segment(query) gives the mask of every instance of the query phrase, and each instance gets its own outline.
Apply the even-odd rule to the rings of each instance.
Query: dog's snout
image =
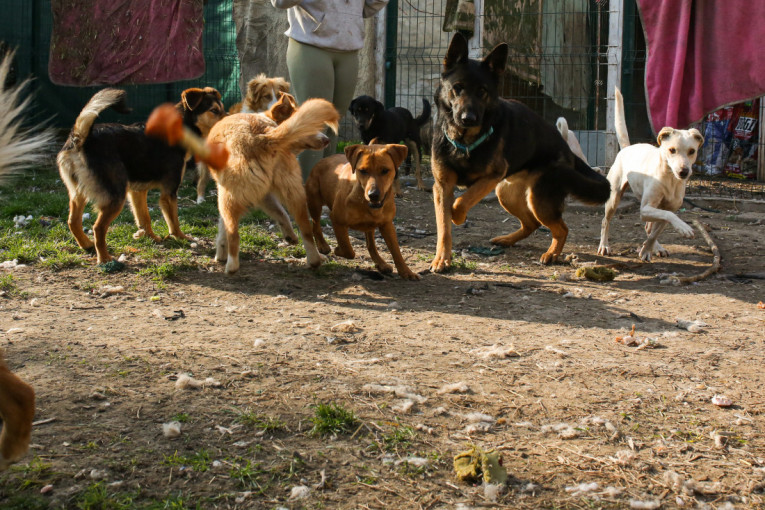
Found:
[[[380,198],[380,192],[378,188],[374,187],[367,192],[367,196],[370,201],[373,202],[378,202]]]
[[[679,173],[680,178],[684,179],[688,177],[690,174],[690,169],[686,167],[683,167]]]
[[[467,126],[471,126],[477,124],[477,115],[472,111],[468,110],[461,113],[460,119],[463,125]]]

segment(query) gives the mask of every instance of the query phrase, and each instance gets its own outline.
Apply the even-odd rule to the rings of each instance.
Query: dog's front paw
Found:
[[[549,265],[556,261],[557,261],[558,255],[554,253],[549,252],[545,252],[540,258],[540,262],[544,265]]]
[[[381,263],[383,264],[376,264],[375,266],[377,270],[381,273],[386,274],[392,274],[393,270],[392,266],[386,263]]]
[[[143,237],[147,237],[151,238],[154,242],[159,243],[163,241],[163,238],[150,231],[147,232],[145,229],[139,229],[134,233],[132,237],[137,240]]]
[[[610,245],[601,243],[598,248],[597,253],[599,255],[607,256],[611,254],[611,251],[609,246]]]
[[[202,204],[205,200],[205,199],[204,195],[199,195],[196,200],[197,205],[198,204]]]
[[[229,256],[225,268],[225,273],[228,275],[232,275],[238,272],[240,266],[238,256],[234,257],[235,256]]]
[[[661,257],[668,257],[669,253],[662,245],[657,242],[656,242],[653,250],[653,254],[658,256]]]
[[[412,281],[416,281],[420,280],[420,276],[409,269],[407,267],[407,269],[403,271],[399,271],[399,276],[403,279]]]
[[[461,225],[465,223],[466,219],[467,212],[462,209],[455,204],[451,211],[452,215],[452,222],[456,225]]]
[[[639,258],[645,262],[651,262],[652,249],[649,247],[644,243],[641,247],[639,251]]]
[[[316,252],[315,254],[308,255],[306,260],[309,266],[313,269],[319,268],[318,267],[327,261],[327,257],[320,253]]]
[[[685,238],[694,238],[695,236],[693,228],[686,223],[682,222],[675,226],[676,230]]]
[[[339,246],[337,246],[334,251],[335,256],[348,259],[354,259],[355,257],[355,252],[352,248],[348,249],[344,249]]]
[[[447,271],[450,269],[451,261],[451,257],[445,257],[437,254],[431,263],[430,267],[430,271],[436,273],[442,273]]]

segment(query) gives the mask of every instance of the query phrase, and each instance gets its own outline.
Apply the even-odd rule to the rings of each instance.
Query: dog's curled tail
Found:
[[[334,133],[338,133],[340,116],[333,104],[323,99],[315,98],[306,101],[287,119],[276,127],[266,135],[269,140],[277,142],[291,150],[305,139],[323,131],[327,125]]]
[[[431,112],[431,105],[423,96],[422,100],[423,104],[423,110],[421,114],[414,119],[415,123],[419,126],[426,124],[430,120]]]
[[[95,120],[102,112],[110,107],[121,113],[128,113],[132,110],[127,107],[125,100],[126,96],[126,91],[112,88],[108,88],[100,91],[93,96],[88,102],[78,116],[76,120],[70,136],[76,147],[81,146],[89,135],[93,124]]]
[[[37,163],[46,157],[54,138],[54,133],[49,129],[43,129],[38,126],[27,128],[22,126],[22,114],[31,101],[31,94],[21,101],[21,94],[28,83],[28,79],[15,86],[7,88],[5,86],[15,52],[11,50],[0,62],[0,177],[24,166]]]
[[[607,178],[592,168],[579,158],[575,156],[575,170],[566,181],[567,189],[570,194],[582,201],[589,204],[597,205],[605,203],[610,197],[611,189],[611,185]]]
[[[630,142],[627,130],[624,111],[623,97],[618,87],[615,87],[615,106],[614,110],[615,114],[615,130],[620,149],[623,149],[631,144]]]

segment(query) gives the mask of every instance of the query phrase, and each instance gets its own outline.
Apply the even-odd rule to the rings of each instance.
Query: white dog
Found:
[[[564,117],[559,117],[556,122],[556,126],[561,135],[568,145],[573,153],[583,161],[589,165],[589,163],[583,152],[580,144],[574,133],[569,130],[567,122]]]
[[[646,222],[645,228],[647,237],[639,252],[641,259],[647,262],[651,260],[651,255],[667,256],[668,252],[656,240],[669,223],[682,235],[687,238],[694,237],[693,229],[675,214],[683,202],[686,185],[692,173],[692,166],[704,141],[703,137],[697,129],[679,130],[669,127],[662,128],[657,137],[659,148],[649,144],[639,144],[630,146],[624,116],[623,100],[620,91],[616,88],[615,129],[621,150],[607,176],[611,184],[611,195],[605,206],[605,216],[602,221],[601,238],[597,254],[604,255],[610,254],[608,238],[610,222],[622,197],[628,186],[640,201],[641,221]]]

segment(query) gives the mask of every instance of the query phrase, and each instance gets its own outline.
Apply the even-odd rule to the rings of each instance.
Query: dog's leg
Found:
[[[309,189],[310,184],[307,184],[308,195],[307,202],[309,213],[312,220],[312,233],[318,248],[319,252],[325,255],[329,254],[331,250],[323,234],[321,222],[321,214],[323,207],[320,191],[316,189]]]
[[[452,210],[454,202],[454,188],[456,184],[456,174],[450,171],[439,171],[438,162],[434,160],[434,176],[436,176],[433,189],[433,195],[436,219],[437,233],[437,242],[436,253],[430,267],[430,271],[439,273],[449,270],[452,259]]]
[[[609,237],[610,223],[617,209],[622,197],[628,186],[626,181],[620,190],[615,188],[616,185],[612,182],[612,189],[611,194],[605,205],[605,214],[601,224],[601,228],[600,241],[597,253],[600,255],[610,255]]]
[[[68,224],[70,230],[79,246],[85,250],[89,250],[94,247],[94,243],[84,232],[82,222],[82,217],[84,209],[87,203],[87,198],[82,195],[75,195],[74,197],[70,198]]]
[[[191,238],[185,235],[181,230],[179,222],[177,195],[175,192],[169,192],[163,189],[160,195],[159,204],[166,223],[169,229],[169,235],[178,239],[183,239],[190,240]]]
[[[654,221],[646,224],[646,231],[648,235],[646,240],[641,247],[639,251],[639,255],[642,260],[650,263],[652,254],[655,253],[662,257],[668,256],[668,252],[658,243],[657,238],[664,230],[668,224],[666,221]]]
[[[128,191],[128,198],[130,205],[138,230],[133,235],[134,240],[142,237],[147,236],[156,242],[161,242],[162,238],[155,234],[152,228],[150,215],[148,210],[147,199],[148,190],[140,191]]]
[[[35,394],[32,388],[9,370],[0,357],[0,416],[2,420],[2,431],[0,435],[0,471],[6,469],[9,465],[22,457],[27,451],[30,440],[35,407]]]
[[[203,203],[205,199],[205,193],[207,184],[210,178],[210,173],[207,166],[204,162],[199,161],[196,166],[197,172],[197,181],[196,185],[197,197],[196,201],[198,205],[199,204]]]
[[[473,184],[459,197],[454,201],[451,213],[453,222],[458,225],[464,224],[468,211],[477,204],[497,186],[502,181],[504,177],[486,177],[480,179]]]
[[[659,205],[664,196],[663,192],[648,187],[644,192],[641,203],[640,211],[641,221],[645,222],[658,221],[669,222],[683,237],[690,238],[694,238],[694,233],[693,228],[683,221],[675,213],[660,208]]]
[[[381,226],[379,229],[393,258],[398,274],[402,279],[411,280],[420,280],[419,276],[408,267],[401,253],[395,229],[395,227],[391,221]],[[374,243],[374,237],[372,234],[372,240]],[[369,233],[367,239],[369,244]]]
[[[226,232],[225,223],[222,216],[219,216],[218,227],[218,232],[216,238],[216,251],[215,260],[220,263],[225,263],[228,258],[228,246]]]
[[[276,221],[281,231],[284,238],[289,244],[296,245],[299,240],[292,227],[291,222],[287,214],[282,205],[279,201],[273,194],[269,193],[262,200],[258,206],[275,221]]]
[[[116,203],[109,203],[104,206],[100,207],[100,211],[93,228],[97,255],[97,264],[103,264],[112,260],[112,258],[108,252],[106,244],[106,235],[110,224],[120,213],[124,205],[124,198],[123,201]]]
[[[234,204],[230,200],[225,202],[226,194],[221,192],[219,187],[219,209],[220,213],[218,238],[216,242],[217,250],[220,253],[216,255],[216,259],[222,262],[220,251],[223,244],[221,240],[221,235],[225,235],[225,248],[227,248],[227,254],[225,272],[230,275],[236,273],[239,269],[239,247],[240,243],[239,228],[239,221],[241,217],[245,212],[245,208]],[[228,206],[223,207],[224,202]]]
[[[509,213],[519,219],[521,226],[517,231],[506,235],[494,237],[489,241],[493,244],[504,246],[512,246],[519,241],[526,238],[536,231],[541,224],[534,214],[529,208],[525,196],[527,187],[524,185],[513,186],[509,181],[503,181],[495,188],[500,205]]]
[[[275,188],[286,191],[278,197],[295,220],[303,240],[307,261],[310,267],[315,268],[322,264],[327,258],[318,252],[312,233],[311,223],[308,215],[307,200],[305,190],[300,172],[295,167],[294,171],[287,169],[276,177],[283,180],[282,184]]]
[[[377,249],[375,239],[375,229],[371,230],[365,231],[366,245],[371,258],[375,264],[376,269],[380,272],[386,274],[392,273],[393,269],[380,255]]]
[[[556,219],[550,219],[540,218],[545,226],[550,229],[553,239],[549,248],[540,258],[540,262],[545,265],[548,265],[556,261],[557,261],[563,250],[568,233],[568,228],[561,216]]]
[[[349,234],[349,230],[347,226],[336,223],[333,221],[332,225],[335,235],[337,243],[334,253],[336,256],[348,259],[355,259],[355,252],[350,242]]]

